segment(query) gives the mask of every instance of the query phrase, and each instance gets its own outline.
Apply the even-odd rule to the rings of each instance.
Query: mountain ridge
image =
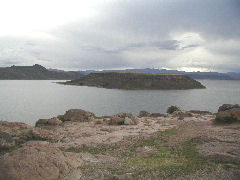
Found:
[[[80,78],[82,75],[81,73],[77,72],[70,72],[72,71],[66,72],[60,72],[50,71],[44,67],[38,64],[36,64],[32,66],[16,66],[14,65],[10,67],[0,67],[0,80],[68,80]]]

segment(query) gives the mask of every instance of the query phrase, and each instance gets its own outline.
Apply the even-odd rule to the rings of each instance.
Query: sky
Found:
[[[0,66],[5,67],[13,65],[27,65],[40,64],[48,68],[56,68],[65,70],[108,69],[143,68],[175,69],[189,71],[240,72],[240,0],[234,0],[20,0],[0,0]]]

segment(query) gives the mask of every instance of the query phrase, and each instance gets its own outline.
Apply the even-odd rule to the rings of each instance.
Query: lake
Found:
[[[98,88],[92,87],[72,86],[56,84],[57,81],[50,80],[0,80],[0,120],[7,121],[18,121],[33,125],[39,118],[50,118],[65,113],[66,110],[73,108],[82,109],[94,112],[97,116],[106,115],[112,115],[121,112],[130,112],[137,115],[140,110],[146,110],[150,112],[157,112],[164,113],[169,105],[176,105],[185,110],[207,110],[212,112],[216,112],[219,106],[224,103],[239,104],[240,102],[240,81],[222,80],[200,80],[201,83],[207,87],[207,89],[181,90],[121,90]]]

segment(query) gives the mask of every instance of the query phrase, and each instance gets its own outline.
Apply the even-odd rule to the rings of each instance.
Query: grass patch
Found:
[[[176,148],[170,147],[158,146],[156,152],[147,157],[139,157],[135,158],[135,157],[130,158],[127,162],[132,165],[136,168],[136,172],[141,173],[146,172],[150,172],[154,171],[159,173],[163,176],[169,177],[170,176],[174,176],[185,175],[187,174],[196,172],[197,170],[201,170],[211,166],[210,165],[209,162],[198,154],[196,150],[196,146],[193,142],[189,141],[188,141],[184,143],[183,143],[181,147],[174,147]]]
[[[93,154],[98,154],[109,155],[117,158],[116,162],[114,162],[114,165],[105,163],[103,164],[94,164],[87,165],[87,173],[91,174],[98,173],[94,170],[101,169],[100,171],[108,172],[107,175],[119,175],[128,173],[132,174],[134,178],[138,179],[144,178],[149,176],[151,178],[153,174],[163,178],[175,177],[194,173],[199,170],[206,170],[207,168],[212,169],[211,167],[214,167],[214,163],[211,163],[199,155],[196,149],[196,145],[193,141],[189,140],[183,143],[173,146],[168,146],[166,145],[171,135],[172,136],[180,136],[184,129],[184,127],[174,128],[159,132],[150,137],[129,137],[118,143],[109,145],[99,145],[95,147],[83,145],[82,147],[78,148],[70,148],[66,149],[60,148],[62,151],[69,152],[79,153],[83,152],[87,152]],[[148,153],[143,154],[145,148],[141,147],[148,147],[153,150]]]
[[[20,146],[16,146],[18,145],[14,146],[13,146],[9,148],[3,149],[0,150],[0,156],[5,155],[3,154],[9,153],[13,151],[18,149]]]
[[[99,145],[95,147],[96,146],[91,146],[83,145],[80,147],[71,147],[67,149],[60,147],[60,150],[66,152],[82,153],[86,153],[87,152],[93,154],[103,154],[103,155],[107,154],[111,154],[119,148],[119,146],[117,145],[109,145],[101,144],[103,145]]]

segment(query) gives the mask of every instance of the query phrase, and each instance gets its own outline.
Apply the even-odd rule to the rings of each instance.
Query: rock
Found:
[[[127,117],[126,117],[124,121],[124,124],[127,125],[136,125],[136,123],[131,119]]]
[[[218,112],[216,115],[215,122],[218,123],[225,123],[240,122],[240,108],[234,108],[227,110]]]
[[[0,132],[0,152],[3,150],[8,149],[14,146],[15,145],[15,141],[13,139],[8,133],[4,132]]]
[[[38,127],[44,125],[53,125],[54,126],[59,125],[63,122],[62,121],[55,117],[54,117],[50,119],[39,119],[36,123],[36,127]]]
[[[24,123],[18,122],[14,122],[0,121],[0,132],[5,132],[9,134],[11,136],[17,136],[21,135],[23,130],[28,129],[33,127]]]
[[[118,114],[117,114],[113,116],[105,118],[104,117],[104,122],[105,122],[109,125],[134,125],[138,124],[139,119],[135,116],[130,113],[120,113]]]
[[[109,122],[107,123],[110,125],[123,125],[124,124],[124,120],[126,120],[117,116],[112,116],[114,117],[111,117]]]
[[[172,113],[173,118],[174,117],[178,117],[179,120],[182,120],[186,117],[192,117],[192,114],[190,112],[184,111],[176,111]]]
[[[147,117],[151,114],[150,113],[144,110],[143,110],[139,112],[139,117]]]
[[[189,110],[191,111],[187,111],[194,114],[207,115],[207,114],[212,115],[212,113],[208,111],[194,110]]]
[[[229,110],[235,108],[240,108],[240,106],[237,104],[234,105],[230,104],[223,104],[223,105],[219,107],[218,112]]]
[[[148,116],[153,117],[165,117],[166,115],[159,113],[152,113]]]
[[[26,143],[25,142],[24,146],[10,153],[8,153],[1,157],[0,162],[0,179],[6,179],[10,180],[21,179],[29,180],[34,179],[42,180],[49,179],[80,179],[82,174],[79,168],[83,165],[83,161],[79,155],[75,153],[66,153],[61,151],[57,148],[53,147],[50,143],[46,142],[33,141]]]
[[[63,116],[62,119],[64,121],[73,121],[84,122],[88,122],[94,120],[95,116],[93,113],[79,109],[71,109],[67,111],[66,112]]]

